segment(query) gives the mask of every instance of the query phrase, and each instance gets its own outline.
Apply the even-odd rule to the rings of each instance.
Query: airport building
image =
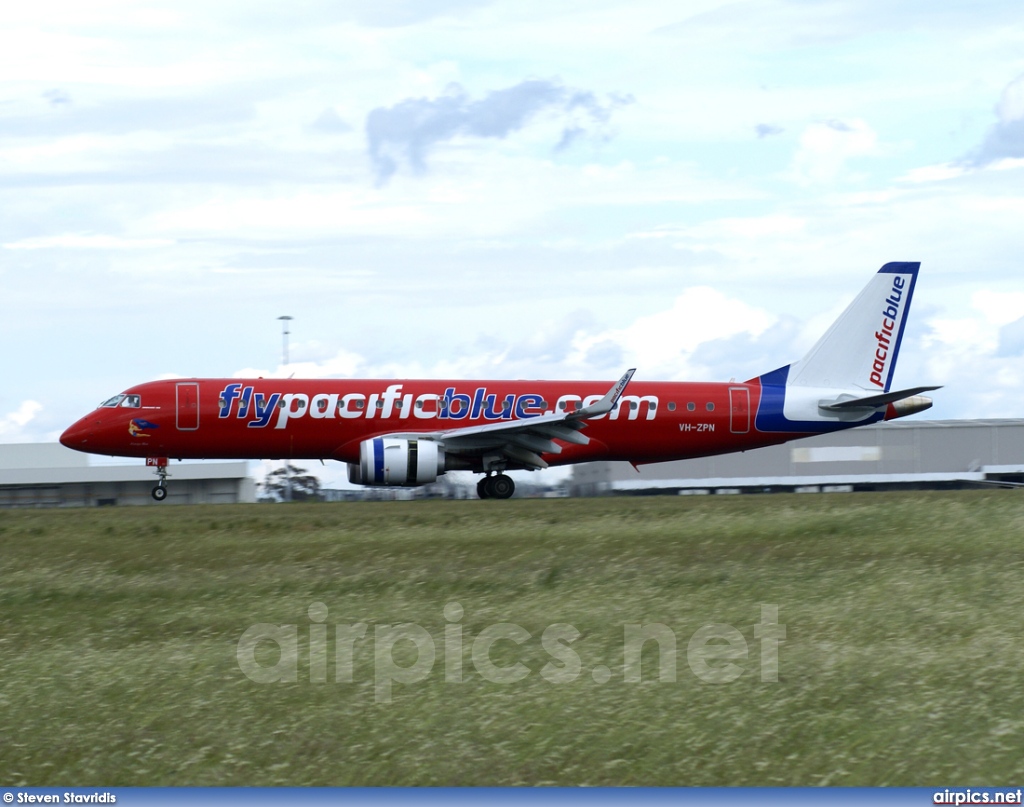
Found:
[[[639,471],[627,462],[596,462],[574,466],[570,482],[570,496],[591,496],[619,494],[712,494],[758,492],[811,492],[974,487],[999,483],[1024,483],[1024,419],[991,419],[977,420],[896,421],[833,433],[739,453],[639,466]]]
[[[0,508],[125,505],[156,505],[150,493],[157,481],[153,468],[146,466],[143,460],[122,460],[123,465],[91,464],[87,455],[70,450],[59,444],[0,444]],[[238,503],[255,501],[255,485],[246,462],[188,463],[172,462],[168,467],[168,495],[163,504]]]

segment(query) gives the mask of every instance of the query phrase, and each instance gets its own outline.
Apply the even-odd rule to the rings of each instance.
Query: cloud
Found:
[[[1020,417],[1020,399],[1024,393],[1024,378],[1019,371],[1019,356],[1024,354],[1024,317],[1019,316],[1024,300],[1024,293],[1005,290],[983,290],[975,292],[954,311],[949,309],[924,321],[926,327],[920,346],[924,363],[922,375],[929,383],[944,384],[945,388],[936,394],[936,405],[961,417]]]
[[[961,166],[948,163],[944,164],[924,166],[910,169],[899,181],[916,184],[935,182],[939,182],[960,177],[964,174],[966,169]]]
[[[1020,75],[1004,89],[996,110],[998,121],[988,132],[984,142],[971,154],[963,160],[969,165],[981,167],[1003,159],[1011,159],[1024,158],[1024,75]]]
[[[805,353],[804,341],[805,324],[788,315],[778,319],[761,332],[745,331],[704,343],[696,353],[695,358],[705,370],[704,376],[717,380],[724,380],[726,376],[742,381],[759,376],[775,368],[799,360]]]
[[[317,132],[328,134],[339,134],[346,133],[352,130],[352,126],[342,119],[334,108],[328,107],[321,114],[310,126],[310,129]]]
[[[490,92],[480,100],[472,100],[459,84],[451,84],[443,96],[435,98],[410,98],[389,107],[374,108],[366,118],[366,130],[369,152],[379,183],[383,184],[397,171],[399,160],[403,158],[416,173],[425,173],[427,153],[438,145],[459,137],[494,138],[502,139],[523,128],[533,118],[544,111],[570,118],[556,149],[564,149],[587,130],[578,118],[589,119],[589,123],[606,123],[616,107],[633,102],[631,96],[611,95],[603,102],[593,92],[567,87],[556,81],[529,79],[510,87]]]
[[[1009,291],[981,290],[974,293],[971,297],[971,301],[973,308],[982,313],[986,321],[994,325],[1001,326],[1015,322],[1024,310],[1024,293]]]
[[[996,355],[1001,357],[1024,356],[1024,316],[1000,328],[999,337],[999,345]]]
[[[3,244],[3,248],[14,250],[63,249],[75,250],[90,249],[149,249],[169,246],[175,243],[172,239],[130,239],[113,236],[93,234],[64,234],[66,235],[27,238]]]
[[[624,320],[619,327],[604,324],[588,310],[580,308],[551,319],[534,328],[482,335],[473,342],[428,358],[426,353],[403,353],[391,358],[372,349],[362,352],[310,343],[295,344],[292,353],[298,360],[275,369],[247,367],[234,372],[233,377],[360,378],[549,378],[617,378],[626,367],[638,367],[646,380],[693,380],[702,378],[722,380],[748,371],[753,376],[799,357],[794,344],[800,334],[799,325],[790,319],[782,322],[772,313],[706,286],[686,288],[679,296],[650,312]]]
[[[783,127],[775,125],[762,123],[755,126],[755,131],[759,139],[783,133],[784,131]]]
[[[586,131],[583,127],[575,126],[564,128],[560,141],[556,145],[554,149],[557,152],[561,152],[569,148],[575,142],[582,137],[586,135]]]
[[[45,93],[51,108],[44,114],[29,113],[5,117],[3,122],[4,134],[8,137],[65,137],[87,133],[115,135],[146,131],[155,132],[173,132],[205,126],[248,123],[255,119],[256,108],[251,98],[255,91],[233,88],[216,96],[174,97],[139,97],[111,99],[89,105],[72,104],[68,95],[58,90]]]
[[[72,102],[70,95],[65,91],[59,88],[55,88],[45,91],[43,95],[52,106],[59,106],[69,104]]]
[[[278,4],[247,3],[236,7],[243,10],[236,19],[231,19],[235,24],[260,31],[272,30],[279,36],[309,28],[322,28],[349,23],[375,28],[394,28],[412,26],[445,17],[465,17],[491,4],[492,0],[379,0],[346,0],[340,3],[333,0],[304,0],[300,7]],[[234,14],[232,4],[225,4],[229,14]]]
[[[334,356],[323,356],[316,360],[293,361],[286,365],[280,364],[273,370],[249,367],[236,371],[231,375],[235,378],[252,378],[256,377],[277,378],[299,378],[306,379],[329,378],[351,378],[363,373],[370,373],[366,358],[359,354],[346,349],[339,349]],[[308,347],[304,350],[303,345],[297,345],[296,350],[310,352]]]
[[[556,321],[538,325],[537,329],[529,329],[520,341],[504,353],[503,360],[526,363],[539,362],[546,364],[564,364],[569,360],[574,339],[597,327],[593,317],[588,311],[577,310],[567,314]]]
[[[709,378],[724,370],[721,366],[709,366],[702,354],[703,346],[709,343],[745,334],[758,337],[776,322],[776,318],[767,311],[749,305],[710,287],[693,287],[686,290],[674,300],[671,308],[640,317],[623,328],[588,334],[579,333],[572,340],[572,349],[567,358],[567,366],[578,366],[592,360],[607,361],[613,357],[621,361],[623,356],[630,365],[644,368],[644,378],[652,379],[694,380],[699,377]]]
[[[987,348],[995,347],[993,353],[995,357],[1012,357],[1024,355],[1024,316],[1020,316],[1024,308],[1024,293],[1005,290],[981,290],[971,296],[972,308],[981,314],[980,318],[986,325],[988,331]]]
[[[862,120],[845,121],[834,119],[813,124],[806,128],[800,137],[799,148],[795,156],[792,169],[795,179],[801,184],[816,184],[834,181],[842,174],[848,161],[852,158],[877,152],[877,138],[875,132]]]
[[[23,433],[24,427],[28,425],[43,408],[42,404],[33,400],[25,400],[18,409],[0,418],[0,440],[7,442],[32,440]]]

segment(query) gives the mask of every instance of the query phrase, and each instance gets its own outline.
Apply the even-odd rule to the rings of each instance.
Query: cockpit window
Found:
[[[141,396],[137,394],[119,394],[107,400],[100,404],[100,408],[113,408],[117,407],[128,408],[137,408],[141,407]]]

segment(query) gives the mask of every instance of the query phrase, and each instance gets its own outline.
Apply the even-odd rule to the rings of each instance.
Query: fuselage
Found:
[[[348,463],[359,462],[359,444],[378,435],[439,432],[469,426],[513,421],[581,408],[601,398],[607,387],[607,381],[395,381],[381,380],[181,379],[145,383],[126,390],[71,426],[60,439],[68,447],[92,453],[134,457],[164,456],[181,459],[333,459]],[[612,413],[587,420],[588,445],[565,444],[561,452],[541,454],[550,466],[594,460],[621,460],[648,463],[750,449],[805,436],[815,431],[761,431],[757,425],[763,398],[759,379],[744,383],[633,382]]]
[[[189,379],[154,381],[125,390],[70,427],[61,437],[63,445],[86,452],[147,458],[161,477],[153,498],[165,498],[166,458],[333,459],[348,463],[349,481],[362,485],[411,486],[429,484],[449,470],[467,470],[487,474],[477,485],[482,498],[509,498],[515,485],[505,472],[600,460],[626,460],[638,465],[746,450],[912,414],[931,407],[931,400],[918,394],[938,387],[922,386],[892,391],[890,386],[920,264],[895,262],[884,265],[804,358],[742,383],[633,382],[634,367],[609,388],[608,381],[558,381]]]

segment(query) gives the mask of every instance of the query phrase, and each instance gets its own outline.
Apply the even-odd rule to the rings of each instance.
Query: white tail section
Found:
[[[920,265],[916,262],[889,263],[882,267],[869,283],[803,359],[791,365],[786,386],[809,387],[824,389],[846,389],[857,388],[880,393],[889,391]]]

